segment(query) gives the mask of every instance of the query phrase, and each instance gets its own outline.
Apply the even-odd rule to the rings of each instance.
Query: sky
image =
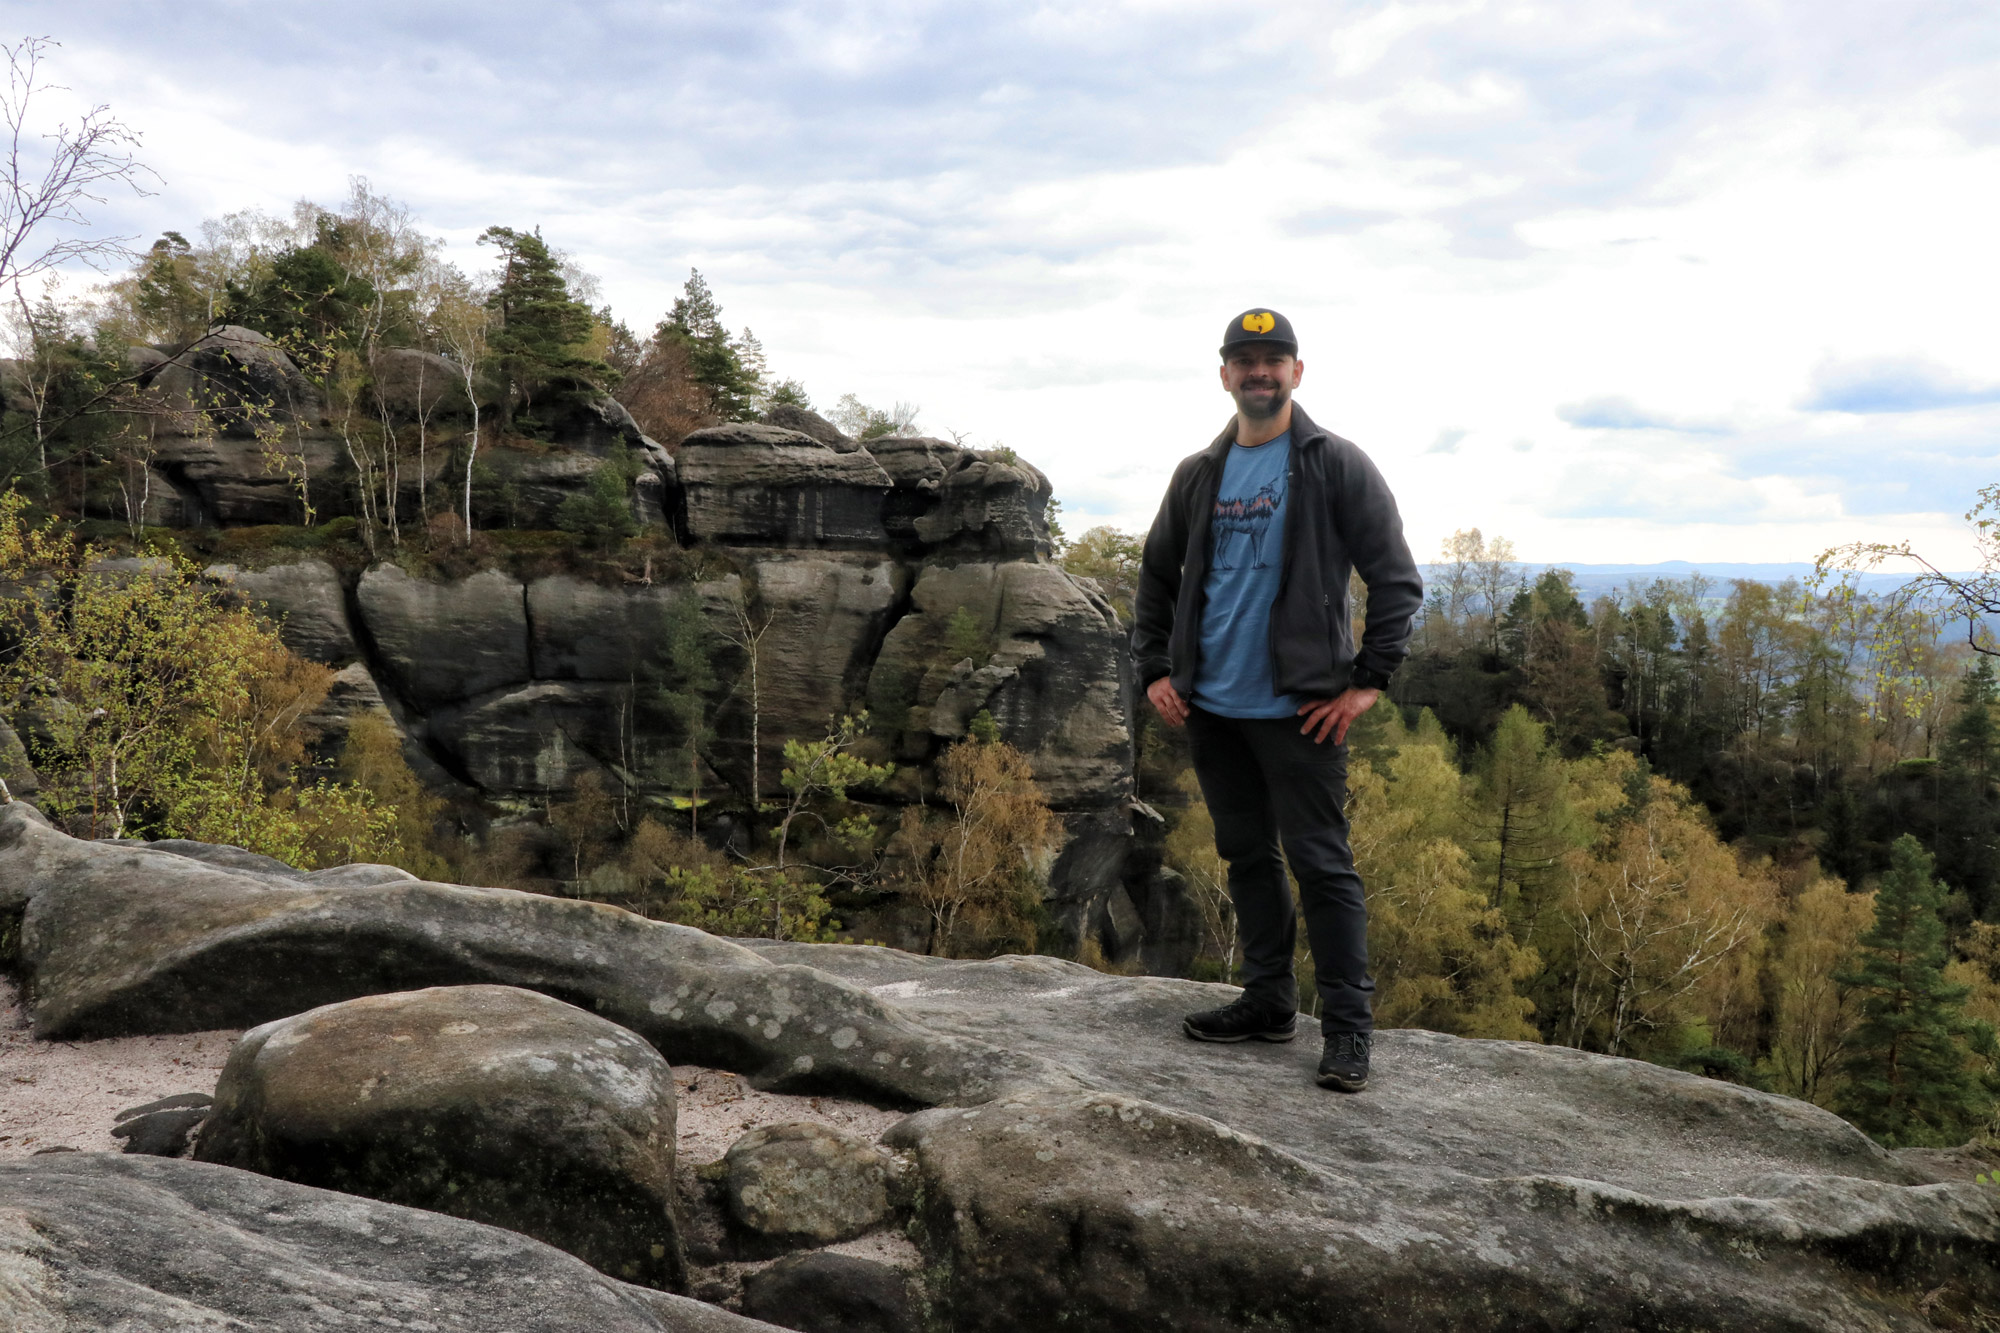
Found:
[[[340,199],[352,174],[408,204],[468,270],[491,262],[473,241],[488,224],[535,228],[601,280],[603,299],[643,334],[699,267],[733,326],[754,329],[778,377],[800,379],[822,409],[850,391],[869,404],[916,403],[928,432],[1010,447],[1051,476],[1071,534],[1100,522],[1143,531],[1176,461],[1212,440],[1231,411],[1216,379],[1216,345],[1233,314],[1266,304],[1293,320],[1307,372],[1297,397],[1318,423],[1360,444],[1394,486],[1418,558],[1472,526],[1537,562],[1804,561],[1841,542],[1910,540],[1946,568],[1976,559],[1963,515],[2000,469],[2000,7],[1987,0],[1464,3],[789,3],[253,3],[7,0],[5,29],[57,39],[51,75],[142,132],[156,192],[106,198],[92,222],[141,241],[228,211]]]

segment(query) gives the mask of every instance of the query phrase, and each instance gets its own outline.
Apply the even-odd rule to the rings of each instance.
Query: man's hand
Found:
[[[1147,697],[1158,714],[1169,726],[1178,727],[1183,726],[1188,716],[1187,704],[1172,686],[1169,677],[1163,676],[1151,682],[1147,689]]]
[[[1297,711],[1306,719],[1301,734],[1312,735],[1315,744],[1324,743],[1330,731],[1336,744],[1343,744],[1350,725],[1376,702],[1381,692],[1375,689],[1350,688],[1335,698],[1308,702]]]

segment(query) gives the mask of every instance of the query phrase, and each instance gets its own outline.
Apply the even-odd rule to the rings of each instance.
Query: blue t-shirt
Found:
[[[1210,713],[1237,718],[1291,717],[1301,704],[1297,697],[1274,695],[1268,626],[1282,571],[1282,547],[1289,478],[1290,432],[1256,447],[1230,446],[1211,520],[1209,564],[1205,584],[1206,598],[1200,633],[1200,658],[1192,701]]]

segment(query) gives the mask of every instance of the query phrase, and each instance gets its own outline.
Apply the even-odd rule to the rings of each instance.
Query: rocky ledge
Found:
[[[1199,1047],[1178,1036],[1179,1014],[1229,996],[1227,987],[1106,975],[1044,957],[957,963],[866,947],[727,942],[587,903],[427,883],[360,868],[312,878],[182,844],[173,850],[76,843],[17,805],[0,809],[0,939],[15,938],[39,1033],[66,1037],[274,1020],[361,995],[497,982],[561,998],[643,1037],[670,1061],[699,1057],[773,1086],[814,1086],[914,1109],[883,1136],[897,1163],[891,1222],[921,1250],[922,1307],[936,1328],[1489,1330],[1916,1330],[1976,1327],[2000,1305],[2000,1190],[1944,1181],[1811,1105],[1644,1064],[1561,1049],[1404,1031],[1380,1033],[1372,1090],[1346,1098],[1313,1087],[1313,1046]],[[397,1284],[398,1300],[474,1306],[523,1274],[551,1273],[545,1295],[619,1311],[572,1327],[734,1327],[672,1322],[679,1310],[506,1233],[205,1165],[38,1159],[0,1173],[0,1274],[27,1273],[9,1289],[81,1324],[120,1299],[135,1319],[169,1307],[267,1329],[303,1327],[244,1297],[244,1252],[308,1222],[336,1238],[294,1302],[335,1282]],[[799,1144],[781,1177],[857,1155]],[[97,1244],[90,1208],[127,1229],[116,1243]],[[755,1284],[763,1302],[784,1289],[790,1266]]]

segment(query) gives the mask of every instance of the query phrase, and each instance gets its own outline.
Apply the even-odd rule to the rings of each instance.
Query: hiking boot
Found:
[[[1338,1032],[1326,1036],[1323,1056],[1319,1064],[1316,1081],[1320,1086],[1350,1093],[1358,1093],[1367,1086],[1370,1058],[1370,1034],[1365,1032]]]
[[[1290,1012],[1275,1014],[1270,1009],[1240,999],[1224,1007],[1190,1014],[1184,1018],[1184,1032],[1192,1039],[1211,1042],[1238,1042],[1255,1039],[1273,1042],[1289,1042],[1296,1036],[1296,1015]]]

